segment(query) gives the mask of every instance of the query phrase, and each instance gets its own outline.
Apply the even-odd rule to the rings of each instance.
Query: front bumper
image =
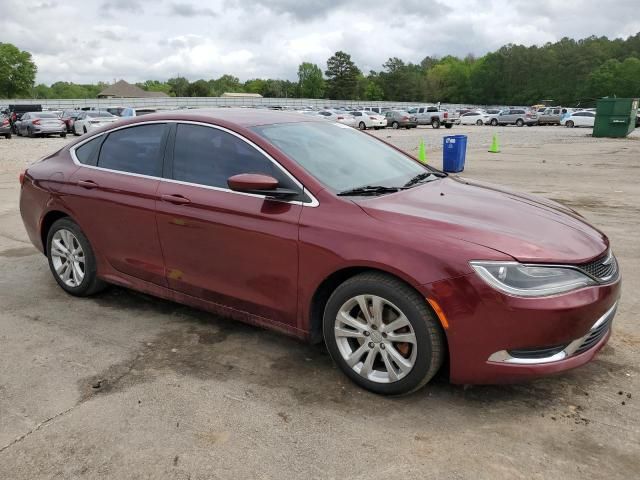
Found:
[[[568,370],[588,363],[606,343],[610,335],[612,321],[620,294],[620,278],[611,284],[588,287],[562,294],[543,298],[525,298],[506,295],[493,289],[473,273],[424,286],[423,295],[437,302],[447,319],[449,326],[446,332],[449,349],[451,382],[461,384],[488,384],[511,383]]]

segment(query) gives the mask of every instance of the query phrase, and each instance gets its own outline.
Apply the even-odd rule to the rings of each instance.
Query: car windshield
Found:
[[[415,177],[430,170],[384,143],[349,127],[340,124],[319,122],[300,122],[296,123],[277,124],[253,127],[254,131],[274,145],[299,164],[320,182],[336,193],[365,186],[401,187]]]

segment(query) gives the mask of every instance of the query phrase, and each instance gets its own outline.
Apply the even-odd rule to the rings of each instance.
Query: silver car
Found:
[[[38,136],[44,136],[52,134],[56,134],[66,138],[67,130],[66,124],[55,114],[50,112],[26,112],[16,124],[17,135],[33,137]]]

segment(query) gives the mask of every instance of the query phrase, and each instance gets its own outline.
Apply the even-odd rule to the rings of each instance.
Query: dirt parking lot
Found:
[[[440,168],[442,136],[467,133],[469,145],[464,175],[539,194],[571,206],[609,235],[623,273],[623,293],[610,342],[590,365],[562,375],[516,386],[451,386],[443,376],[408,398],[381,398],[355,387],[338,371],[324,351],[275,334],[115,287],[91,299],[77,299],[63,293],[50,274],[45,258],[29,243],[18,212],[18,173],[31,162],[67,143],[66,138],[0,140],[0,479],[78,478],[275,479],[550,479],[632,479],[640,476],[640,245],[640,129],[626,139],[593,139],[589,129],[492,127],[469,126],[446,129],[382,130],[373,133],[415,154],[421,137],[426,140],[429,162]],[[499,135],[502,153],[486,153],[494,133]]]

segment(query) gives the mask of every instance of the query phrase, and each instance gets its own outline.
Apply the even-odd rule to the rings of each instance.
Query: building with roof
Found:
[[[97,98],[146,98],[169,97],[165,92],[158,92],[146,91],[123,80],[120,80],[115,83],[102,90],[97,96]]]

